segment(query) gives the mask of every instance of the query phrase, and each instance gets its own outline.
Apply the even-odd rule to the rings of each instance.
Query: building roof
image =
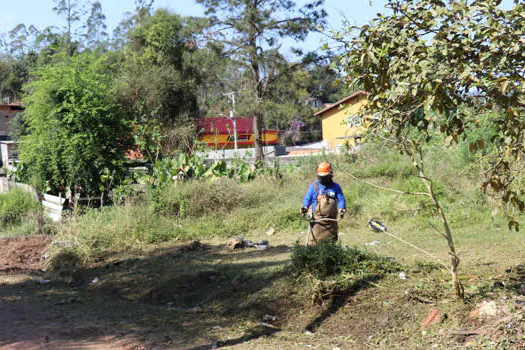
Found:
[[[315,113],[314,116],[318,116],[323,114],[328,111],[338,107],[343,104],[349,101],[362,95],[367,96],[365,95],[369,95],[366,92],[362,91],[358,91],[340,100],[335,103],[329,105],[323,109]]]
[[[197,121],[197,131],[201,133],[202,129],[204,133],[233,134],[233,121],[225,117],[216,117],[214,118],[202,118]],[[236,118],[237,133],[251,133],[253,129],[253,117],[249,117],[245,118]]]
[[[23,110],[24,108],[21,103],[17,101],[9,104],[0,104],[0,108],[4,109],[17,110]]]

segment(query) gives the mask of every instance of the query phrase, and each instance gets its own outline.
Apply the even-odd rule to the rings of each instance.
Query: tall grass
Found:
[[[371,217],[378,217],[396,232],[406,232],[410,239],[430,249],[445,246],[435,231],[440,225],[430,199],[423,196],[405,195],[383,190],[356,180],[355,177],[380,186],[408,192],[418,192],[424,189],[419,178],[415,176],[409,160],[398,153],[384,148],[374,143],[368,143],[356,154],[338,156],[330,155],[300,158],[295,164],[295,172],[283,173],[281,177],[259,176],[255,180],[241,184],[232,179],[224,178],[178,182],[150,189],[144,198],[138,199],[127,205],[91,210],[85,215],[64,224],[55,240],[59,246],[73,246],[85,261],[110,251],[123,251],[170,240],[220,237],[225,238],[240,235],[250,238],[263,235],[270,226],[282,233],[293,233],[297,237],[297,233],[306,229],[307,223],[297,214],[308,185],[315,179],[315,166],[322,160],[329,160],[335,167],[335,179],[342,187],[347,199],[348,219],[340,223],[340,232],[366,231],[366,222]],[[464,147],[443,148],[437,141],[427,149],[427,172],[432,178],[435,189],[448,216],[451,226],[460,233],[459,240],[473,236],[469,231],[474,225],[479,230],[505,229],[505,221],[501,212],[493,216],[493,209],[500,205],[478,189],[481,179]],[[350,234],[344,238],[350,244],[362,243]]]
[[[24,191],[16,189],[5,194],[0,194],[0,236],[10,236],[34,234],[36,233],[38,228],[37,221],[39,206],[38,202],[34,199],[32,195]]]
[[[280,231],[300,230],[304,223],[298,213],[302,196],[306,190],[305,183],[299,177],[286,175],[278,179],[268,176],[262,176],[249,183],[241,184],[227,178],[204,181],[193,181],[181,182],[158,188],[152,188],[143,200],[136,200],[127,205],[88,210],[86,214],[63,224],[54,244],[61,251],[65,246],[74,249],[83,261],[88,261],[109,251],[122,251],[141,248],[147,245],[172,240],[219,237],[229,237],[243,235],[248,238],[265,232],[270,226]]]

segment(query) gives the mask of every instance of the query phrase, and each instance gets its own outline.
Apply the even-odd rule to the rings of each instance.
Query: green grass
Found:
[[[107,251],[127,251],[172,240],[226,238],[242,235],[248,239],[267,239],[265,232],[272,226],[283,241],[292,242],[302,237],[298,233],[306,230],[307,224],[297,213],[307,187],[315,178],[315,167],[318,162],[326,159],[335,166],[335,181],[341,184],[347,199],[349,215],[340,225],[341,239],[345,244],[360,245],[378,239],[386,244],[371,248],[379,252],[409,260],[426,258],[421,253],[388,237],[368,231],[366,221],[372,217],[382,220],[390,230],[426,250],[432,251],[444,261],[448,261],[446,242],[437,233],[443,229],[430,198],[424,196],[406,195],[383,190],[355,180],[352,176],[377,185],[401,191],[415,192],[424,191],[424,186],[414,174],[408,159],[394,151],[383,149],[374,144],[366,144],[359,153],[353,155],[308,157],[302,158],[289,167],[296,169],[278,178],[271,176],[261,176],[250,182],[241,184],[226,178],[203,181],[185,181],[150,189],[146,196],[127,205],[93,210],[62,226],[56,240],[71,241],[85,261],[93,259]],[[471,245],[490,246],[493,241],[501,242],[510,239],[520,247],[524,244],[506,228],[506,218],[504,210],[494,211],[500,204],[479,189],[480,182],[473,168],[465,171],[471,164],[462,147],[442,148],[435,144],[428,147],[426,169],[447,216],[460,252],[466,252]]]
[[[0,236],[15,236],[35,234],[38,230],[37,216],[38,216],[39,205],[32,195],[24,191],[16,189],[5,194],[0,194]]]

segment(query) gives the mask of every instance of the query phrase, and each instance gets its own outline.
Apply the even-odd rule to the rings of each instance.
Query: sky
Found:
[[[65,25],[64,20],[56,15],[52,10],[55,5],[54,0],[0,0],[0,34],[6,33],[21,22],[27,26],[33,24],[40,30],[53,25],[60,27]],[[362,25],[368,23],[379,12],[383,12],[387,0],[325,0],[324,7],[328,14],[327,31],[341,29],[345,18],[351,25]],[[102,5],[103,11],[106,16],[106,22],[108,29],[108,33],[112,33],[113,30],[124,17],[125,13],[134,9],[134,0],[99,0]],[[156,9],[163,8],[184,16],[203,16],[204,12],[202,7],[193,0],[155,0],[154,5]],[[310,34],[306,41],[298,45],[290,41],[283,41],[283,47],[292,46],[308,50],[315,50],[330,40],[325,36],[318,34]],[[503,7],[510,7],[513,0],[503,0]],[[296,0],[296,4],[299,8],[307,0]],[[88,4],[95,0],[82,0]]]
[[[58,17],[52,10],[55,5],[54,0],[0,0],[0,33],[6,33],[21,22],[27,26],[32,24],[40,30],[53,25],[60,27],[64,25],[63,19]],[[381,12],[387,0],[325,0],[325,9],[328,14],[328,29],[336,30],[342,28],[342,23],[345,18],[352,24],[359,25],[367,23],[377,12]],[[109,34],[124,17],[124,13],[135,9],[134,0],[100,0],[104,12]],[[204,12],[202,7],[193,0],[155,0],[154,8],[164,8],[184,16],[203,16]],[[307,49],[315,49],[328,39],[319,35],[311,35],[302,46]],[[296,0],[298,7],[306,2],[305,0]]]

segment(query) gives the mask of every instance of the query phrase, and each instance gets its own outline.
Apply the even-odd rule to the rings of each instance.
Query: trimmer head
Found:
[[[368,220],[368,225],[370,229],[371,230],[377,232],[385,232],[387,229],[385,225],[381,222],[377,220],[373,220],[372,219]]]

